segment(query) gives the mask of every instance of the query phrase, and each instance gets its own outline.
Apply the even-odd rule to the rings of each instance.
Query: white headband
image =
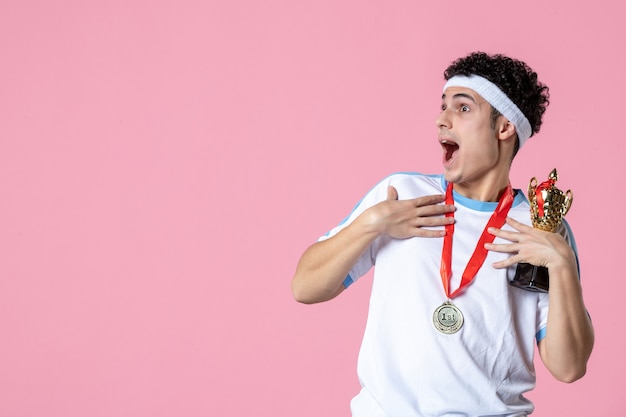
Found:
[[[450,87],[462,87],[471,89],[481,96],[492,106],[512,123],[515,127],[518,135],[520,149],[532,133],[532,129],[528,120],[517,106],[494,84],[485,78],[473,74],[469,76],[458,75],[451,77],[446,83],[443,89],[444,91]]]

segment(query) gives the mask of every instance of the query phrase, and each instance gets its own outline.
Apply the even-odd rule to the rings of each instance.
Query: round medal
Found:
[[[434,311],[433,318],[433,323],[436,329],[442,333],[447,334],[452,334],[457,332],[463,326],[463,316],[460,310],[453,304],[449,301],[446,301]]]

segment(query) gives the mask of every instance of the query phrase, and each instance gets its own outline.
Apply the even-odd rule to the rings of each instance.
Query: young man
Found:
[[[593,344],[593,329],[584,305],[573,238],[565,221],[557,234],[538,230],[530,225],[529,204],[520,190],[512,190],[508,180],[513,156],[529,137],[540,130],[542,116],[548,103],[548,90],[525,63],[505,56],[474,53],[452,63],[446,70],[441,112],[436,122],[443,153],[443,175],[394,174],[380,182],[360,201],[348,218],[304,252],[291,285],[295,298],[302,303],[315,303],[333,299],[376,264],[367,324],[359,357],[358,374],[363,388],[350,404],[354,417],[469,416],[527,416],[534,406],[522,395],[535,387],[535,375],[533,361],[535,339],[544,364],[559,381],[571,382],[583,377]],[[551,288],[548,294],[527,291],[508,285],[520,261],[548,268]]]

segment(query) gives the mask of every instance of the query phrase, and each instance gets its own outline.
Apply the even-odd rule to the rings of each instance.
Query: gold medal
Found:
[[[442,305],[435,309],[433,316],[433,323],[436,329],[442,333],[447,334],[453,334],[460,330],[463,324],[464,319],[462,313],[452,302],[448,300],[442,304]]]

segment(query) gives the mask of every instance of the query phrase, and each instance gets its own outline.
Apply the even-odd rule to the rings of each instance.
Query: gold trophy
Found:
[[[556,232],[563,218],[570,208],[574,197],[570,189],[564,193],[555,186],[558,176],[556,169],[552,169],[548,180],[538,185],[537,180],[534,176],[530,181],[528,189],[528,197],[530,204],[531,220],[533,227],[545,231],[552,232]],[[549,288],[549,278],[547,268],[536,266],[526,263],[518,263],[515,276],[510,284],[516,287],[535,292],[548,292]]]

